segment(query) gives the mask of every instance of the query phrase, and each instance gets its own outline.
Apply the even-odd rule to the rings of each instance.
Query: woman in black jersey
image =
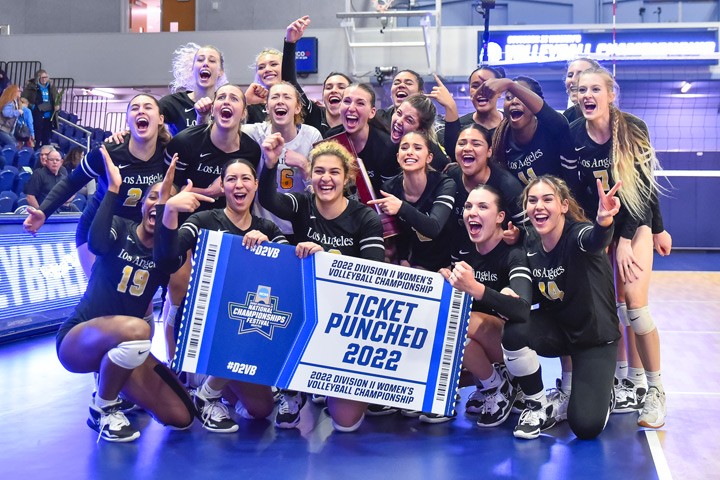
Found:
[[[434,155],[429,150],[430,141],[424,133],[416,131],[405,134],[400,140],[397,161],[402,171],[399,175],[386,182],[380,192],[382,198],[370,201],[370,205],[378,205],[382,213],[398,217],[401,233],[397,240],[398,248],[398,258],[400,265],[434,271],[449,266],[452,229],[448,221],[451,215],[454,202],[455,184],[451,179],[430,167]],[[405,109],[405,101],[398,110]]]
[[[399,146],[402,137],[408,133],[417,131],[422,133],[430,140],[429,149],[432,156],[431,166],[441,172],[449,162],[448,157],[437,142],[437,137],[433,126],[436,116],[436,109],[430,97],[420,93],[405,97],[404,101],[394,109],[390,124],[390,137],[393,143]]]
[[[523,186],[519,180],[504,168],[491,162],[492,154],[490,131],[477,124],[472,124],[463,128],[458,139],[454,154],[457,164],[451,164],[446,170],[446,175],[453,179],[456,184],[454,214],[450,221],[456,226],[454,237],[453,255],[469,251],[467,241],[466,229],[463,217],[464,208],[469,192],[481,184],[490,186],[500,192],[504,213],[505,237],[507,242],[513,243],[517,241],[520,231],[517,227],[524,226],[527,222],[521,200]]]
[[[321,130],[322,124],[322,115],[319,107],[309,100],[297,79],[296,66],[296,43],[303,36],[305,29],[310,25],[310,18],[306,15],[292,22],[287,28],[282,53],[275,49],[265,48],[257,55],[255,63],[255,82],[247,89],[248,103],[248,123],[259,123],[266,120],[265,101],[269,88],[282,80],[291,83],[300,92],[302,99],[303,115],[304,123]]]
[[[195,250],[200,229],[226,232],[243,236],[243,243],[248,249],[265,242],[288,243],[279,228],[273,222],[252,215],[250,210],[258,185],[254,166],[242,159],[231,159],[223,167],[221,173],[221,184],[226,202],[226,207],[193,213],[178,229],[180,213],[191,213],[197,210],[201,202],[212,202],[211,198],[192,192],[188,189],[169,199],[164,205],[158,204],[157,209],[162,221],[158,228],[158,239],[155,258],[159,265],[176,268],[185,263],[185,256]],[[194,398],[200,420],[208,431],[226,433],[238,431],[238,425],[230,416],[227,408],[220,400],[225,387],[239,400],[235,409],[246,418],[266,418],[274,408],[273,396],[270,387],[209,376],[195,392]]]
[[[525,239],[525,251],[533,279],[535,302],[539,303],[539,309],[532,311],[529,322],[506,323],[502,344],[507,369],[517,380],[524,393],[526,406],[514,431],[515,437],[529,439],[537,438],[542,431],[566,419],[577,438],[592,439],[602,432],[609,416],[613,389],[613,373],[619,335],[617,314],[615,308],[612,269],[605,250],[612,238],[614,224],[613,219],[620,209],[620,200],[614,197],[622,182],[605,193],[599,181],[597,186],[599,199],[595,224],[589,223],[565,183],[557,177],[544,176],[532,181],[524,190],[524,204],[534,229]],[[571,394],[568,399],[559,389],[546,397],[537,354],[545,357],[570,356],[573,367]]]
[[[284,142],[280,133],[267,136],[263,144],[263,149],[266,168],[261,172],[259,198],[264,207],[279,217],[291,220],[297,241],[296,252],[301,259],[318,252],[323,251],[383,262],[385,257],[382,223],[377,213],[371,208],[343,196],[344,189],[351,180],[355,172],[354,158],[346,149],[336,142],[324,142],[316,146],[309,155],[313,193],[304,192],[278,193],[276,186],[276,167]],[[366,403],[336,398],[327,398],[328,407],[335,429],[341,431],[353,431],[360,427],[367,407]],[[287,427],[297,425],[304,400],[304,395],[298,395],[281,404],[275,424]]]
[[[564,78],[564,83],[568,97],[568,107],[563,113],[570,124],[582,116],[582,112],[578,104],[577,95],[578,84],[577,84],[580,73],[590,68],[599,68],[600,66],[596,60],[585,57],[580,57],[568,62]]]
[[[395,111],[411,95],[423,93],[424,81],[420,74],[410,69],[405,69],[398,72],[394,77],[390,88],[390,92],[392,104],[390,107],[383,109],[378,109],[377,114],[377,119],[390,128]]]
[[[444,269],[440,271],[453,287],[472,295],[473,300],[463,364],[480,383],[466,403],[466,412],[479,415],[477,422],[478,427],[492,427],[503,423],[511,412],[516,392],[504,367],[501,340],[505,322],[526,322],[529,316],[532,299],[532,281],[524,250],[520,247],[507,245],[503,240],[504,235],[503,224],[505,216],[501,193],[493,187],[482,184],[472,189],[463,205],[463,220],[472,248],[461,254],[455,263],[453,270]],[[510,288],[509,296],[500,293],[506,288]]]
[[[163,97],[159,101],[160,109],[163,114],[166,125],[173,136],[187,128],[196,125],[205,123],[210,112],[211,105],[216,89],[228,82],[224,70],[224,60],[222,52],[216,47],[211,45],[201,46],[194,43],[189,43],[175,50],[172,64],[174,80],[171,84],[171,94]]]
[[[141,218],[139,223],[113,214],[122,181],[121,171],[101,146],[106,170],[106,191],[91,225],[89,237],[90,248],[97,258],[89,280],[87,289],[73,315],[61,325],[57,335],[57,352],[59,360],[67,370],[76,373],[98,372],[99,386],[89,409],[88,425],[98,432],[98,438],[113,442],[128,442],[140,437],[140,432],[131,425],[120,409],[119,393],[145,409],[160,423],[179,428],[186,428],[192,423],[195,413],[192,401],[172,373],[150,353],[151,326],[142,318],[158,286],[167,282],[170,271],[163,269],[153,261],[156,205],[161,189],[160,182],[148,187],[140,202]]]
[[[440,135],[443,139],[443,144],[447,152],[453,152],[458,134],[462,127],[475,123],[482,126],[493,133],[503,120],[503,116],[496,106],[502,91],[488,93],[480,88],[488,80],[505,78],[505,71],[500,67],[491,67],[486,65],[478,68],[471,73],[468,80],[469,94],[474,110],[458,118],[457,108],[454,101],[441,82],[436,76],[437,86],[433,88],[432,95],[438,94],[438,89],[445,89],[446,95],[437,98],[438,102],[446,108],[445,126]],[[449,110],[449,105],[453,106],[454,110]]]
[[[214,208],[224,209],[226,200],[221,179],[222,167],[231,159],[246,159],[257,169],[260,157],[260,147],[251,137],[241,131],[246,112],[244,93],[237,85],[227,84],[216,90],[212,108],[212,119],[208,125],[197,125],[184,130],[174,137],[167,146],[164,159],[169,165],[174,155],[178,157],[175,178],[176,183],[183,186],[189,181],[193,182],[191,191],[215,199],[215,203],[204,203],[198,206],[198,211]],[[180,309],[182,301],[187,291],[190,273],[190,262],[186,264],[172,276],[168,289],[169,293],[163,313],[163,320],[166,336],[168,358],[172,358],[175,350],[174,327],[176,320],[181,314]],[[188,215],[182,214],[182,221]]]
[[[373,121],[376,113],[375,103],[376,99],[375,92],[371,85],[363,83],[350,85],[344,90],[341,109],[342,126],[332,128],[325,133],[325,139],[345,131],[358,157],[363,161],[375,193],[379,191],[384,182],[398,174],[400,170],[396,158],[396,148],[390,137],[383,129],[379,122]]]
[[[163,159],[163,149],[171,138],[163,123],[163,117],[160,113],[157,100],[148,94],[139,94],[129,101],[127,112],[127,121],[129,128],[129,140],[119,144],[112,144],[105,146],[114,165],[118,166],[122,175],[122,183],[119,194],[115,198],[113,214],[138,222],[141,218],[141,201],[149,186],[162,180],[167,167]],[[71,174],[56,185],[43,202],[39,209],[28,208],[28,215],[24,222],[24,229],[31,233],[36,233],[51,213],[55,211],[92,179],[96,178],[98,185],[94,196],[90,199],[79,221],[76,233],[76,245],[79,258],[87,277],[95,257],[87,248],[88,231],[100,203],[108,188],[105,172],[105,164],[100,148],[95,148],[84,157],[79,166]]]
[[[544,101],[541,87],[534,79],[527,77],[517,77],[513,79],[491,79],[485,82],[480,89],[485,95],[490,96],[504,91],[504,118],[493,135],[493,158],[499,164],[505,166],[525,184],[534,178],[548,174],[560,176],[562,172],[561,163],[561,154],[565,145],[569,142],[569,127],[566,119]]]
[[[596,195],[591,195],[590,184],[600,178],[605,191],[621,180],[624,186],[619,195],[624,205],[618,218],[616,237],[611,253],[617,273],[616,286],[618,302],[618,315],[625,328],[629,356],[620,348],[619,357],[620,366],[617,412],[639,412],[638,425],[657,429],[663,425],[666,412],[664,391],[661,380],[660,347],[659,335],[648,308],[648,292],[653,259],[653,241],[651,227],[662,230],[662,226],[652,225],[661,219],[657,202],[659,187],[653,174],[658,165],[645,123],[636,117],[621,111],[614,105],[616,84],[609,71],[601,68],[587,69],[580,75],[578,85],[578,100],[584,116],[572,125],[573,149],[568,154],[574,154],[577,161],[579,198],[584,198],[587,211],[591,211]],[[622,365],[629,358],[628,378],[622,378]],[[670,239],[666,232],[662,237]]]
[[[320,132],[324,135],[331,128],[342,125],[341,112],[341,106],[344,89],[354,82],[351,78],[344,74],[339,72],[331,72],[326,78],[323,84],[323,94],[322,98],[324,107],[322,110],[322,122]]]

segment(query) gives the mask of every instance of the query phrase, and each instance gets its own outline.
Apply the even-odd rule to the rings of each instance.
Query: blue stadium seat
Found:
[[[16,204],[18,208],[23,206],[27,206],[28,204],[27,198],[25,194],[23,194],[19,196],[17,201]]]
[[[18,195],[23,194],[24,187],[27,182],[30,178],[32,173],[25,170],[18,172],[16,178],[14,188],[14,192]]]
[[[0,191],[8,190],[12,190],[14,185],[17,174],[17,169],[10,167],[6,166],[0,173]]]
[[[78,192],[72,202],[78,209],[81,212],[83,212],[87,201],[86,195],[79,193]]]
[[[4,158],[4,165],[9,166],[13,165],[14,160],[16,153],[16,148],[12,146],[7,146],[3,148],[2,149],[2,154]]]
[[[11,213],[14,211],[13,207],[13,203],[14,203],[12,198],[0,196],[0,214],[5,213]]]
[[[23,147],[16,153],[15,160],[15,165],[18,169],[22,169],[24,167],[32,167],[33,155],[34,153],[32,149],[28,147]]]

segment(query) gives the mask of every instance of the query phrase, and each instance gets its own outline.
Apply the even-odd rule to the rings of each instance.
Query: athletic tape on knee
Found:
[[[645,335],[651,332],[655,329],[655,325],[649,310],[649,306],[647,306],[636,309],[628,309],[628,318],[630,325],[635,333],[638,335]]]
[[[124,341],[117,346],[108,351],[107,355],[114,364],[126,369],[134,369],[141,365],[146,359],[150,352],[151,344],[151,340]]]
[[[617,313],[619,320],[620,324],[626,327],[630,327],[630,323],[628,319],[628,314],[627,307],[625,303],[617,303]]]
[[[511,374],[516,377],[521,377],[533,374],[540,368],[539,359],[536,352],[528,347],[523,347],[522,349],[515,351],[510,351],[503,348],[503,353],[506,367]]]
[[[168,309],[168,311],[165,319],[165,323],[166,325],[174,327],[175,326],[176,318],[179,307],[179,305],[171,305]]]

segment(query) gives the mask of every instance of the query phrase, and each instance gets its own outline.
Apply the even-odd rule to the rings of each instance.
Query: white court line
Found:
[[[646,430],[645,432],[648,443],[659,480],[672,480],[672,476],[663,451],[657,435],[657,431],[653,430]]]
[[[666,391],[666,394],[669,395],[698,396],[702,397],[704,396],[708,396],[713,397],[720,396],[720,392],[709,392],[705,391],[699,392],[684,392],[670,391]]]

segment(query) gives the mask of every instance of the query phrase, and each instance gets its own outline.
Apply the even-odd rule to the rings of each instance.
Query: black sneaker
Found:
[[[132,427],[125,415],[119,409],[120,401],[114,404],[103,408],[97,406],[93,403],[89,407],[90,416],[87,420],[87,425],[94,430],[98,432],[98,441],[101,439],[111,442],[130,442],[140,437],[140,431]]]
[[[221,401],[220,397],[208,399],[204,398],[196,391],[192,393],[192,397],[198,412],[198,417],[206,430],[217,433],[231,433],[236,432],[239,428],[238,424],[231,418],[228,407]]]
[[[374,404],[370,404],[367,409],[367,415],[372,416],[382,416],[391,415],[396,413],[400,410],[395,407]]]
[[[516,395],[515,389],[506,377],[500,386],[483,391],[485,401],[482,406],[480,414],[480,418],[476,421],[478,427],[484,428],[493,427],[502,424],[508,417],[512,410]]]
[[[554,426],[556,422],[553,412],[553,404],[549,403],[544,406],[540,402],[532,400],[526,400],[527,408],[523,411],[515,428],[513,434],[516,438],[529,439],[534,439],[538,437],[542,431],[546,430]]]
[[[293,428],[299,423],[300,412],[307,400],[306,394],[299,392],[291,392],[287,391],[282,394],[275,421],[275,427],[287,429]]]
[[[627,378],[623,378],[615,388],[616,403],[612,413],[628,413],[637,412],[643,409],[647,387],[641,384],[637,385]]]
[[[454,420],[456,416],[446,416],[438,414],[430,413],[421,413],[419,416],[419,420],[424,423],[432,424],[436,424],[448,422]]]
[[[119,405],[118,410],[126,414],[131,412],[140,410],[140,407],[136,404],[126,399],[119,395]],[[93,403],[97,394],[95,390],[92,394]]]
[[[465,409],[466,413],[476,415],[481,414],[483,410],[483,406],[485,402],[485,392],[480,388],[476,387],[474,391],[470,394],[467,401],[466,400]]]

